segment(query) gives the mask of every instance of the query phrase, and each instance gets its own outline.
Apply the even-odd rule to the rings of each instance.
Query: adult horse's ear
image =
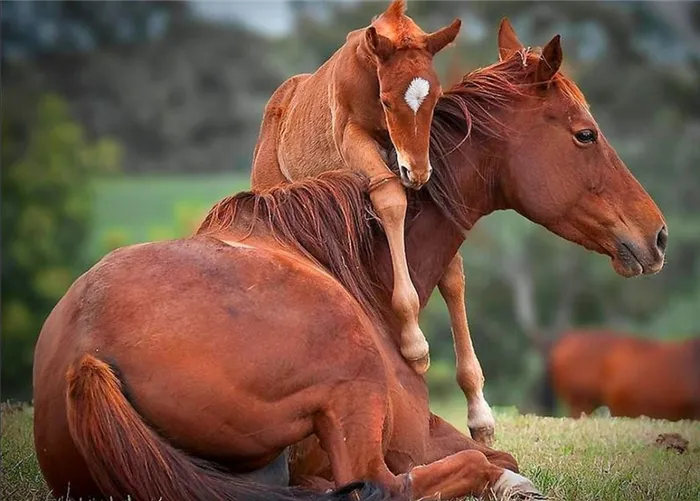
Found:
[[[460,31],[461,25],[461,19],[455,19],[450,25],[428,35],[426,45],[427,50],[434,55],[446,46],[454,41]]]
[[[379,34],[374,26],[370,26],[365,31],[365,39],[371,52],[381,60],[386,60],[394,53],[395,49],[393,42],[390,39]]]
[[[561,65],[563,56],[560,39],[560,35],[556,35],[543,49],[537,67],[537,71],[536,75],[537,81],[542,83],[550,81],[558,71]]]
[[[502,61],[506,59],[514,53],[524,48],[524,46],[518,38],[513,27],[508,19],[505,16],[501,21],[498,33],[499,60]]]

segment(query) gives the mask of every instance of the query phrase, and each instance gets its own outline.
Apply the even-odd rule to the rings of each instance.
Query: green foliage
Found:
[[[223,197],[249,188],[249,175],[218,174],[201,176],[127,176],[114,179],[101,179],[96,182],[93,209],[94,223],[90,238],[87,257],[90,263],[97,261],[107,252],[121,246],[153,240],[177,238],[191,233],[213,205]]]
[[[33,116],[27,117],[24,109],[19,114],[12,101],[5,103],[2,132],[2,270],[3,274],[2,289],[2,397],[27,396],[31,379],[32,348],[45,317],[74,279],[82,264],[76,257],[80,255],[88,234],[92,203],[89,178],[94,174],[114,171],[119,163],[120,151],[116,144],[106,139],[91,143],[84,138],[82,128],[70,119],[66,105],[57,96],[46,95],[38,100]]]

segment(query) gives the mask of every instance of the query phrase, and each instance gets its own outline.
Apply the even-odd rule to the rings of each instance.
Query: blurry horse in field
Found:
[[[625,333],[606,330],[581,330],[566,331],[552,345],[548,356],[545,395],[545,402],[550,411],[554,410],[555,396],[559,396],[567,405],[572,417],[579,417],[583,414],[590,414],[600,406],[608,407],[612,416],[638,417],[645,416],[652,418],[672,420],[691,419],[700,420],[700,337],[676,341],[665,341],[639,338]]]
[[[280,499],[290,495],[284,490],[243,481],[237,476],[270,467],[290,445],[290,475],[294,483],[326,488],[363,480],[359,496],[452,497],[492,492],[500,499],[512,492],[537,496],[537,489],[520,474],[514,457],[475,442],[429,411],[427,385],[401,354],[400,324],[391,307],[392,276],[391,253],[374,217],[368,179],[360,174],[329,173],[259,193],[243,193],[223,200],[211,210],[195,236],[186,239],[138,245],[114,251],[76,281],[47,318],[36,346],[34,363],[35,445],[40,467],[54,494],[86,498],[99,495],[145,499]],[[522,47],[510,29],[502,29],[498,40],[503,61],[469,75],[438,102],[433,123],[432,146],[434,178],[424,190],[411,192],[406,231],[407,255],[422,306],[445,274],[470,228],[484,215],[508,207],[574,242],[610,256],[617,271],[625,276],[658,271],[663,263],[665,223],[661,213],[601,134],[575,84],[558,72],[562,56],[558,35],[540,52]],[[464,278],[445,285],[444,293],[464,296]],[[455,343],[463,365],[466,339],[455,331]]]
[[[442,90],[432,65],[433,56],[454,40],[460,29],[460,21],[456,20],[449,26],[427,35],[405,13],[405,0],[394,0],[386,11],[374,20],[369,27],[351,32],[342,47],[314,73],[297,75],[285,81],[275,92],[266,106],[255,152],[251,179],[253,190],[257,191],[331,170],[348,170],[364,172],[371,180],[370,199],[384,229],[391,253],[393,272],[392,308],[401,322],[401,352],[418,373],[424,373],[429,367],[429,346],[418,324],[420,303],[407,266],[404,233],[407,200],[404,188],[419,189],[429,180],[432,168],[429,161],[430,127],[435,104]],[[390,145],[397,151],[399,177],[388,169],[383,154]]]

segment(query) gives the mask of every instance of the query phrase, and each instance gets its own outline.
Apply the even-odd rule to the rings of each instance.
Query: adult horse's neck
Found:
[[[436,169],[430,182],[436,184],[411,194],[407,219],[406,241],[407,257],[412,279],[419,295],[422,307],[426,304],[431,294],[472,227],[482,217],[505,206],[499,193],[497,180],[498,166],[486,149],[473,146],[468,138],[458,149],[448,154]],[[391,269],[388,265],[381,277],[383,284],[391,284]],[[387,245],[381,245],[381,259],[390,264]],[[450,171],[437,172],[439,167]],[[442,196],[435,195],[442,192]]]

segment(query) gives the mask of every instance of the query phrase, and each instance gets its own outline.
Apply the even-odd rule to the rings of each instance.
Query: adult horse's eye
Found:
[[[597,138],[596,134],[593,130],[589,129],[584,129],[575,133],[575,137],[578,142],[582,144],[586,144],[595,142]]]

